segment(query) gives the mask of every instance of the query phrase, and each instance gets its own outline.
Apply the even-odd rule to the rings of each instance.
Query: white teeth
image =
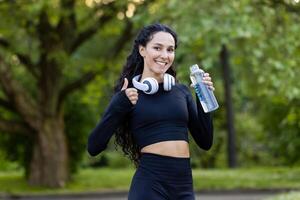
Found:
[[[164,62],[156,61],[156,63],[162,65],[166,65],[168,63]]]

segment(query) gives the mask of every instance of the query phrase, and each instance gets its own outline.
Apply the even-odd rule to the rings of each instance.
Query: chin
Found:
[[[166,70],[162,70],[160,71],[156,71],[155,74],[160,75],[162,75],[166,73]]]
[[[162,74],[166,73],[166,72],[169,68],[168,66],[167,68],[159,69],[155,71],[155,73]]]

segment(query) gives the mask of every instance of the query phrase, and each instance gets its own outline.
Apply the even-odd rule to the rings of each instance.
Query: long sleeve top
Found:
[[[182,84],[177,84],[169,91],[164,91],[161,83],[158,92],[154,94],[149,95],[139,91],[139,94],[137,104],[133,105],[131,104],[124,91],[117,92],[112,98],[101,120],[93,130],[88,139],[88,152],[94,156],[98,154],[104,150],[117,127],[121,125],[125,120],[129,120],[130,127],[130,131],[133,135],[135,141],[138,145],[140,149],[148,145],[158,142],[172,140],[184,140],[188,142],[188,130],[190,132],[197,145],[202,149],[207,150],[211,148],[213,141],[213,128],[212,119],[209,113],[204,113],[204,112],[198,98],[196,96],[196,103],[193,99],[188,87]]]

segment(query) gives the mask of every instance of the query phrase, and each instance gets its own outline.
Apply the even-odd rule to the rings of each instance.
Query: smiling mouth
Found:
[[[160,61],[156,61],[154,62],[162,66],[165,66],[169,63]]]

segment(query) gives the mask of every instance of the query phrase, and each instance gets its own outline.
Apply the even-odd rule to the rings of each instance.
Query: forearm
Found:
[[[123,121],[125,116],[129,113],[132,107],[132,105],[124,93],[125,92],[118,92],[120,93],[116,93],[112,99],[101,120],[89,135],[87,149],[90,155],[94,156],[99,154],[100,153],[106,148],[108,143],[114,132],[117,128]]]
[[[197,96],[196,97],[196,105],[191,112],[189,125],[190,131],[195,141],[199,147],[205,150],[209,150],[211,147],[213,143],[213,122],[212,117],[210,113],[205,113]],[[196,112],[194,110],[195,108]]]

